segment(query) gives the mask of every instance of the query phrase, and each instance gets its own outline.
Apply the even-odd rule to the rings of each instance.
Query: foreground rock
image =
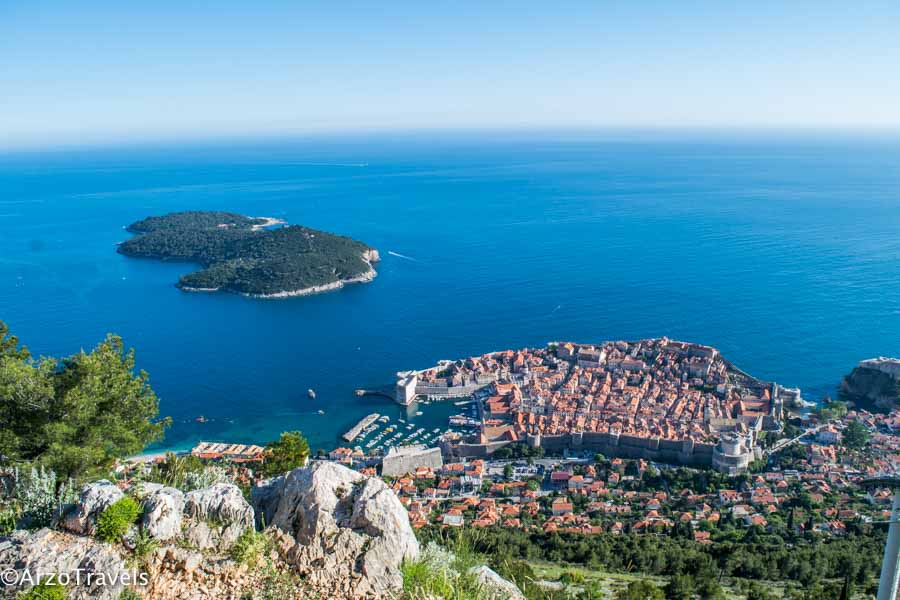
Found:
[[[489,597],[493,600],[527,600],[515,584],[505,579],[487,566],[484,565],[471,568],[468,573],[473,576],[484,592]]]
[[[187,493],[158,484],[142,483],[128,491],[142,502],[141,529],[160,545],[135,555],[135,543],[108,544],[94,538],[98,515],[125,494],[107,480],[87,485],[62,524],[68,531],[15,532],[11,538],[0,540],[0,568],[21,572],[69,574],[68,599],[117,599],[127,585],[147,600],[204,599],[233,599],[254,597],[359,599],[364,598],[398,598],[402,593],[401,562],[418,557],[419,547],[402,504],[384,482],[332,463],[317,463],[310,467],[297,469],[254,490],[254,499],[272,545],[238,564],[228,552],[244,531],[254,526],[255,512],[235,485],[219,484]],[[31,585],[0,589],[0,597],[13,597]],[[131,529],[132,542],[138,530]]]
[[[234,543],[247,528],[254,527],[254,511],[246,500],[238,487],[232,484],[219,483],[209,487],[190,492],[184,496],[184,514],[187,521],[186,532],[187,541],[193,546],[202,550],[211,549],[225,551]]]
[[[177,538],[182,532],[183,512],[185,504],[185,498],[183,492],[174,488],[150,483],[142,485],[141,496],[145,512],[142,521],[142,525],[147,534],[160,541],[168,541]]]
[[[106,479],[86,485],[82,491],[78,503],[64,518],[62,525],[64,529],[77,534],[91,536],[95,534],[97,519],[106,508],[122,498],[124,494],[118,487]]]
[[[0,542],[0,571],[7,573],[10,568],[19,573],[21,584],[1,587],[4,597],[15,597],[16,593],[30,589],[32,583],[22,579],[27,573],[34,577],[38,574],[55,574],[61,578],[68,577],[68,600],[96,599],[103,600],[114,600],[118,598],[126,584],[135,583],[131,578],[135,573],[127,570],[123,559],[112,546],[97,542],[93,539],[47,529],[41,529],[34,532],[16,531],[7,542]],[[3,585],[9,583],[5,574]]]
[[[405,509],[396,496],[381,479],[366,477],[343,466],[328,462],[316,462],[310,466],[297,469],[254,491],[254,503],[258,511],[266,517],[275,536],[280,556],[293,566],[311,587],[332,597],[349,598],[383,598],[401,590],[403,581],[400,566],[403,560],[417,558],[419,546],[411,527]]]

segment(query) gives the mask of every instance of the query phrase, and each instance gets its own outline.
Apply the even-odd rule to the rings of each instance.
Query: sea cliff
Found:
[[[900,404],[900,359],[880,357],[861,361],[857,367],[843,379],[840,388],[841,398],[863,406],[873,406],[880,409],[889,410]]]

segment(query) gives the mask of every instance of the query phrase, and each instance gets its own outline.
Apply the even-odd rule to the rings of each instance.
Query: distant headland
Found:
[[[131,224],[126,229],[137,236],[120,244],[117,251],[127,256],[193,262],[203,265],[203,269],[180,277],[177,287],[185,291],[205,292],[224,291],[260,298],[282,298],[312,294],[342,288],[345,284],[371,281],[377,275],[372,265],[380,259],[377,250],[357,240],[296,225],[286,225],[283,220],[266,217],[251,217],[229,212],[207,211],[188,211],[149,217]]]

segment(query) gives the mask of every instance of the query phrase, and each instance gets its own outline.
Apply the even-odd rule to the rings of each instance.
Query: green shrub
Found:
[[[56,473],[51,469],[45,469],[42,465],[39,469],[32,467],[29,475],[20,476],[17,468],[16,473],[16,492],[21,510],[21,521],[19,525],[30,529],[54,526],[58,519],[61,507],[66,504],[74,502],[77,498],[77,493],[71,481],[64,482],[58,485],[58,479]]]
[[[142,511],[141,506],[133,498],[126,496],[106,508],[98,518],[96,534],[99,539],[112,543],[118,542],[122,537],[141,515]]]
[[[665,600],[666,597],[663,591],[647,580],[637,580],[629,583],[626,589],[620,590],[615,597],[616,600]]]
[[[15,511],[10,508],[0,511],[0,536],[5,536],[11,534],[16,529],[17,517]]]
[[[267,476],[275,476],[280,475],[306,464],[310,453],[310,449],[307,441],[300,431],[282,432],[280,439],[269,443],[266,447],[266,458],[261,470]]]
[[[118,598],[118,600],[142,600],[142,597],[137,592],[130,588],[125,587],[121,593]]]
[[[159,546],[159,541],[149,535],[146,531],[142,529],[135,538],[133,551],[134,563],[137,565],[143,565],[146,558],[154,552]]]
[[[41,582],[26,592],[23,592],[18,595],[18,600],[65,600],[67,596],[66,588],[62,585],[55,582],[51,583],[45,582]]]
[[[259,557],[264,554],[268,546],[268,540],[265,534],[250,527],[245,530],[235,542],[230,551],[230,555],[232,559],[239,563],[246,564],[252,564],[258,561]]]
[[[579,584],[584,583],[585,579],[584,575],[582,572],[575,570],[567,570],[560,576],[560,581],[567,584]]]

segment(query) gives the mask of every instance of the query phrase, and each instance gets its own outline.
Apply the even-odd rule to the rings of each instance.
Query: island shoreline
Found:
[[[184,292],[200,293],[224,292],[236,294],[244,297],[256,299],[281,299],[306,296],[332,291],[340,289],[349,284],[370,282],[377,276],[377,272],[373,268],[369,271],[357,277],[346,279],[342,279],[331,283],[295,290],[284,291],[265,294],[256,294],[241,292],[218,288],[195,288],[184,286],[178,288]]]
[[[221,291],[256,299],[278,299],[305,296],[337,290],[348,284],[370,282],[378,275],[373,264],[381,260],[378,250],[348,237],[310,229],[302,226],[277,228],[288,224],[286,220],[274,217],[251,217],[225,212],[186,211],[157,217],[150,217],[125,227],[137,237],[117,244],[117,252],[129,257],[198,264],[203,268],[195,273],[181,276],[175,287],[186,292],[209,293]],[[289,246],[291,237],[305,236],[308,245],[313,246],[315,238],[323,237],[331,252],[340,252],[343,262],[353,265],[352,270],[323,260],[334,276],[344,276],[324,283],[311,284],[321,277],[284,275],[279,284],[268,286],[267,282],[239,280],[226,276],[203,276],[204,272],[210,273],[217,267],[235,259],[220,248],[218,254],[206,255],[202,246],[206,238],[222,236],[219,232],[223,229],[246,233],[251,244],[262,236],[272,236],[282,242],[276,242],[275,250],[262,248],[263,256],[251,254],[253,261],[282,260],[295,261],[312,260],[303,257],[317,255],[301,244],[294,243],[293,253]],[[151,237],[161,231],[175,239],[176,252],[169,251],[164,244],[154,249],[154,242],[159,246],[159,241]],[[282,286],[289,289],[268,292],[265,287],[277,288]],[[227,244],[234,241],[234,235],[231,235],[219,244]],[[140,246],[141,242],[152,239],[148,249]],[[196,232],[202,234],[197,249],[191,245],[198,245]],[[284,250],[287,235],[288,253]]]

